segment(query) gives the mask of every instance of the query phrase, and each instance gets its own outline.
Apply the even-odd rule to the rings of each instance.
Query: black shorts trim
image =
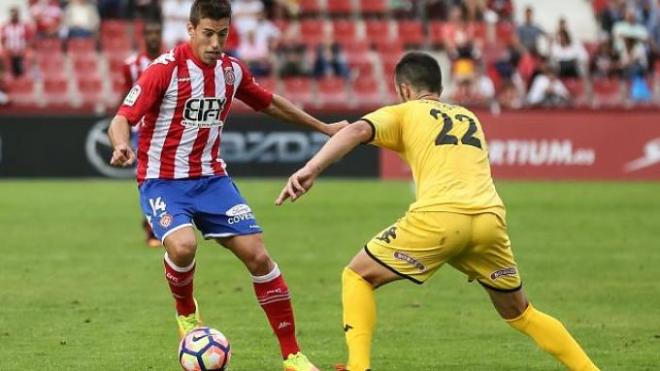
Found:
[[[494,291],[506,293],[511,293],[520,290],[522,287],[522,281],[521,283],[518,287],[510,289],[505,289],[497,288],[493,287],[478,280],[476,281],[481,285],[486,288]]]
[[[407,279],[415,283],[420,285],[424,283],[424,282],[416,279],[411,276],[401,273],[397,271],[380,260],[371,253],[368,249],[366,245],[365,244],[364,249],[368,256],[378,263],[392,272],[403,278]]]
[[[365,118],[361,118],[360,120],[364,121],[370,125],[372,129],[372,133],[370,138],[366,141],[361,144],[367,144],[371,143],[374,139],[376,134],[376,129],[374,123],[369,120]]]

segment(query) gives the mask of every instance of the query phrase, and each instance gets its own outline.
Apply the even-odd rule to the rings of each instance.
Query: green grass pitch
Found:
[[[135,184],[129,181],[5,181],[0,182],[0,370],[177,370],[177,339],[173,305],[162,272],[162,250],[144,247]],[[603,370],[660,370],[660,183],[534,183],[498,182],[498,189],[507,206],[511,239],[529,297],[538,308],[561,319]],[[299,337],[305,352],[324,370],[345,359],[340,302],[340,270],[371,236],[403,214],[412,197],[408,182],[346,181],[322,179],[305,199],[278,209],[272,204],[284,180],[237,180],[262,225],[269,250],[282,269],[293,293]],[[498,318],[481,288],[447,266],[423,287],[401,281],[378,290],[378,326],[374,344],[373,365],[374,370],[562,370],[561,366]],[[232,371],[282,370],[276,342],[253,295],[250,280],[242,265],[227,251],[211,242],[200,243],[195,291],[206,323],[223,331],[233,344]]]

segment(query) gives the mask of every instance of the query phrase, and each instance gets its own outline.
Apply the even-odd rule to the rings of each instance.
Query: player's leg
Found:
[[[503,319],[514,328],[532,338],[540,348],[553,356],[565,365],[569,370],[580,371],[588,371],[599,370],[596,366],[560,321],[538,310],[528,302],[522,289],[511,292],[502,292],[485,287],[494,306]]]
[[[241,235],[218,239],[218,242],[227,248],[244,263],[251,275],[256,296],[259,303],[265,313],[270,325],[278,340],[282,356],[285,361],[285,371],[319,371],[301,352],[295,333],[296,326],[289,288],[276,263],[270,258],[264,245],[261,233],[257,234]]]
[[[404,278],[380,264],[363,249],[357,253],[342,273],[342,291],[343,323],[348,353],[347,370],[358,371],[368,370],[370,366],[371,345],[376,323],[376,312],[375,289],[383,285]]]
[[[554,356],[571,370],[598,370],[578,344],[559,321],[535,309],[528,301],[522,289],[522,282],[512,253],[511,246],[505,224],[502,218],[490,213],[486,213],[475,216],[473,222],[473,236],[471,245],[464,253],[452,260],[450,264],[474,278],[486,289],[494,306],[503,319],[514,328],[531,337],[540,348]]]
[[[317,369],[300,352],[295,333],[295,321],[288,287],[277,265],[272,260],[268,254],[261,236],[262,231],[249,207],[229,177],[224,176],[205,179],[206,185],[204,194],[196,196],[196,208],[195,223],[206,239],[214,239],[234,253],[245,265],[252,277],[255,293],[279,342],[282,354],[289,371],[311,371]]]
[[[191,330],[201,325],[201,320],[197,304],[193,294],[193,283],[196,264],[195,259],[195,255],[197,246],[195,232],[191,226],[185,226],[167,235],[164,239],[163,243],[166,251],[164,259],[165,275],[169,287],[176,304],[177,318],[179,329],[179,333],[182,337]]]
[[[140,186],[140,193],[141,205],[147,219],[155,235],[162,241],[166,251],[164,258],[165,277],[175,301],[179,331],[181,336],[201,324],[196,303],[193,296],[193,282],[195,267],[196,239],[192,224],[190,212],[190,204],[186,195],[194,185],[194,181],[175,181],[147,180]]]
[[[468,241],[466,222],[467,217],[446,213],[409,212],[393,226],[387,228],[375,237],[358,253],[344,270],[342,276],[343,321],[349,356],[347,369],[351,371],[363,371],[370,368],[370,360],[371,344],[375,327],[376,309],[374,290],[382,285],[405,278],[419,284],[423,283],[452,256],[462,249]]]

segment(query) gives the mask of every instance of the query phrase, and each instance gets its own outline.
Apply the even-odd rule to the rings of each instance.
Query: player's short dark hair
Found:
[[[402,57],[395,67],[395,77],[397,84],[406,83],[410,84],[413,88],[432,92],[440,94],[442,91],[442,76],[440,67],[435,58],[428,54],[423,52],[409,52]]]
[[[197,26],[201,19],[206,18],[217,20],[225,18],[231,18],[231,4],[230,0],[195,0],[191,8],[190,13],[189,20],[193,26]]]
[[[162,22],[160,18],[156,17],[148,17],[144,19],[144,25],[153,25],[158,26],[162,28]]]

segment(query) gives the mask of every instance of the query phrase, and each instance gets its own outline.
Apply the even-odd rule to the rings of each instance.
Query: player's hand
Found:
[[[129,145],[123,144],[119,144],[114,147],[113,153],[110,162],[111,165],[116,166],[127,167],[132,165],[135,161],[135,155],[133,151]]]
[[[350,124],[347,120],[343,120],[338,122],[327,124],[325,127],[325,132],[328,136],[332,136],[348,125]]]
[[[306,166],[299,170],[290,177],[275,202],[277,206],[282,205],[287,199],[291,199],[291,202],[293,202],[307,192],[312,187],[317,174],[308,167]]]

